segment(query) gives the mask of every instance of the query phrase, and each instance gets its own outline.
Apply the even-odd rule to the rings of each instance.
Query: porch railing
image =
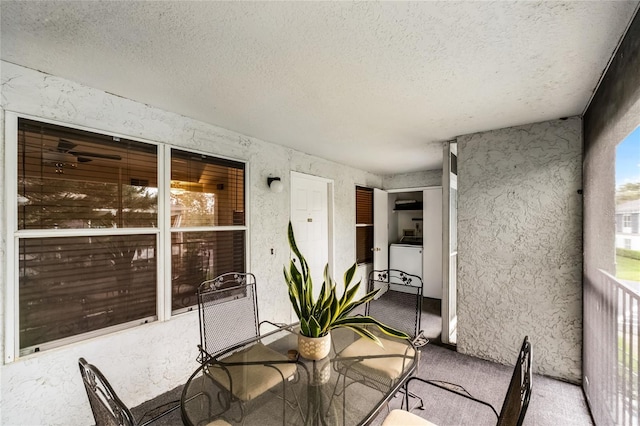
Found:
[[[629,425],[638,426],[640,421],[638,416],[640,388],[640,347],[638,318],[640,302],[640,288],[633,287],[633,283],[626,283],[601,270],[598,279],[587,284],[585,288],[584,318],[585,332],[585,379],[584,388],[597,425]]]

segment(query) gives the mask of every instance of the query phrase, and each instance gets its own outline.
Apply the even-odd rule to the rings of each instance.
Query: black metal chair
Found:
[[[486,406],[492,410],[497,419],[497,426],[522,426],[532,393],[532,349],[527,335],[523,341],[503,403],[500,413],[490,404],[473,396],[461,386],[447,382],[423,379],[419,377],[411,377],[404,386],[408,389],[412,382],[417,381],[431,385]],[[408,424],[419,425],[432,425],[433,423],[406,411],[400,410],[393,410],[385,420],[382,426],[404,426]],[[405,397],[405,406],[408,407],[408,397]],[[419,409],[425,409],[421,405]]]
[[[385,270],[374,270],[369,275],[367,292],[380,289],[377,296],[366,305],[365,314],[371,316],[396,329],[406,332],[414,342],[416,347],[421,347],[428,343],[422,335],[421,322],[423,295],[423,281],[419,276],[413,275],[397,269],[389,269]]]
[[[154,422],[167,415],[180,407],[179,401],[174,401],[169,404],[175,404],[168,409],[155,414],[159,410],[165,406],[158,407],[145,413],[144,418],[152,414],[152,418],[141,423],[137,423],[133,415],[129,409],[117,395],[107,380],[97,367],[89,363],[83,358],[79,358],[79,367],[83,381],[96,424],[96,426],[144,426]]]
[[[283,413],[286,408],[285,385],[297,372],[296,364],[291,362],[286,356],[274,351],[260,342],[260,325],[267,323],[275,327],[284,326],[266,321],[259,322],[256,292],[256,280],[254,274],[233,272],[220,275],[214,279],[203,282],[198,289],[198,298],[200,333],[200,362],[206,364],[205,373],[225,390],[225,394],[218,395],[224,405],[229,409],[231,402],[240,402],[241,420],[244,416],[244,404],[277,387],[281,389],[283,402]]]
[[[366,304],[365,315],[371,316],[385,324],[408,334],[412,343],[410,347],[379,332],[374,328],[369,329],[381,340],[382,347],[369,339],[360,338],[347,346],[340,352],[334,366],[343,379],[343,388],[337,395],[342,394],[344,399],[347,387],[355,383],[361,383],[367,386],[384,392],[397,384],[399,379],[408,366],[409,360],[417,357],[416,362],[419,366],[419,349],[429,342],[422,334],[421,325],[422,295],[423,283],[420,277],[395,269],[386,270],[374,270],[369,275],[367,291],[380,290],[375,298]],[[352,380],[349,384],[347,378]]]

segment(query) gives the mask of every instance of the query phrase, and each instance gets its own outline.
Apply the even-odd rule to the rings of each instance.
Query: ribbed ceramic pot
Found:
[[[310,360],[319,360],[324,358],[329,354],[331,346],[331,337],[330,333],[325,336],[316,338],[308,337],[298,334],[298,352],[303,357]]]

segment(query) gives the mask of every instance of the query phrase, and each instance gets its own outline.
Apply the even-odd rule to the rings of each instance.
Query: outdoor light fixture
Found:
[[[283,188],[284,187],[280,177],[269,177],[268,176],[267,181],[269,187],[272,192],[277,193],[282,192]]]

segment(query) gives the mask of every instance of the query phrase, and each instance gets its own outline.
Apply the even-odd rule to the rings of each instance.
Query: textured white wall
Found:
[[[290,321],[290,309],[282,274],[282,266],[287,260],[289,251],[285,232],[289,216],[289,170],[313,174],[334,180],[335,267],[338,278],[355,259],[355,183],[380,188],[383,179],[378,176],[213,126],[175,114],[157,109],[66,80],[0,61],[3,117],[4,109],[63,122],[179,146],[248,161],[250,215],[249,219],[250,269],[258,278],[259,309],[262,318],[278,321]],[[83,356],[100,367],[112,382],[120,396],[129,406],[135,406],[184,382],[197,365],[198,324],[196,312],[179,315],[163,323],[158,322],[36,354],[0,368],[1,425],[85,425],[93,422],[77,366],[78,357]],[[269,175],[283,177],[285,191],[276,194],[269,192],[265,181]],[[0,248],[2,265],[6,265],[5,251],[6,247],[4,202],[0,216],[3,233]],[[4,131],[0,148],[0,161],[4,164]],[[0,174],[0,192],[5,185],[4,174]],[[2,276],[2,295],[6,287],[6,279]],[[274,256],[269,253],[272,247],[276,249]],[[0,333],[4,334],[4,320]]]
[[[582,184],[582,132],[580,118],[571,118],[463,136],[458,139],[458,182],[459,188],[458,241],[458,348],[460,352],[507,364],[514,364],[522,338],[528,334],[535,349],[535,372],[579,383],[581,374],[582,323],[582,196],[577,193]]]
[[[389,175],[383,176],[383,189],[387,190],[392,189],[399,189],[432,186],[442,186],[442,169],[438,169],[436,170],[431,170],[418,172]]]

